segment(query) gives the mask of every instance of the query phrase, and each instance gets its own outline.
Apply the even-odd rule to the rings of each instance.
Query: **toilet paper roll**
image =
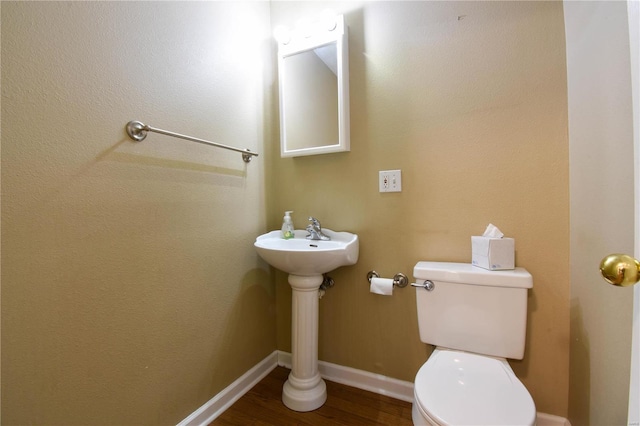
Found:
[[[373,293],[383,295],[392,295],[393,289],[393,279],[372,277],[370,287],[370,292]]]

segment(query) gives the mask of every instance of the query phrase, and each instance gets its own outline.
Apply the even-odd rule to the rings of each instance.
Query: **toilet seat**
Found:
[[[416,376],[414,391],[414,404],[425,420],[441,425],[535,425],[536,411],[534,402],[527,390],[517,377],[505,359],[491,357],[440,348],[436,348],[425,364],[421,367]]]

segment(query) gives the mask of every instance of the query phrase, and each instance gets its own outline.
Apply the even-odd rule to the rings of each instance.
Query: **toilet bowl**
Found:
[[[434,262],[418,262],[414,269],[419,332],[421,341],[436,346],[435,350],[418,372],[415,379],[412,418],[415,425],[535,425],[536,411],[534,401],[522,382],[515,375],[505,358],[520,359],[524,358],[527,311],[527,293],[533,282],[531,275],[521,267],[506,271],[488,271],[469,264]]]
[[[491,357],[437,347],[428,360],[419,370],[415,379],[412,418],[415,425],[534,425],[536,417],[536,409],[533,400],[525,387],[515,375],[505,359]]]

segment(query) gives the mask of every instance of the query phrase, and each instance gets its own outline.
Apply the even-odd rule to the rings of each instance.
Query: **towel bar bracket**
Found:
[[[131,121],[127,123],[126,128],[127,133],[131,139],[135,141],[135,142],[139,142],[145,139],[147,135],[147,132],[144,124],[138,121]]]

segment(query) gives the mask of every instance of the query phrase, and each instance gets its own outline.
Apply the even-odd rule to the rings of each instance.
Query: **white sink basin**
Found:
[[[258,237],[254,244],[260,257],[272,266],[290,274],[302,276],[310,276],[324,274],[342,266],[352,265],[357,262],[359,253],[359,241],[357,235],[347,232],[336,232],[329,229],[325,229],[321,231],[332,239],[329,241],[309,240],[305,238],[308,233],[303,230],[295,230],[293,239],[286,240],[281,237],[281,230],[272,231]]]

